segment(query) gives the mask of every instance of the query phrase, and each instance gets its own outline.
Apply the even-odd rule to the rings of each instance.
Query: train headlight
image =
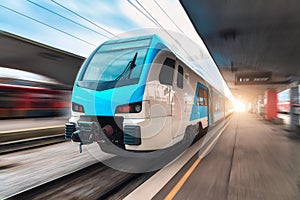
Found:
[[[140,111],[141,113],[142,107],[140,104],[136,104],[138,105],[135,105],[134,110],[135,108],[135,112],[139,113]]]
[[[137,102],[139,103],[135,103],[123,105],[117,107],[116,109],[116,113],[138,113],[142,111],[142,102]]]
[[[72,111],[78,112],[82,112],[83,114],[84,110],[84,107],[82,105],[72,102]]]

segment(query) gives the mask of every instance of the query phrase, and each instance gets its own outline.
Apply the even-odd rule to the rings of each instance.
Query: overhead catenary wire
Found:
[[[96,46],[95,45],[85,40],[78,37],[67,32],[55,27],[43,22],[33,18],[34,17],[31,17],[13,9],[7,7],[0,4],[0,8],[1,7],[17,14],[34,21],[48,27],[65,34],[74,38],[88,44],[92,46]]]
[[[168,35],[169,35],[169,37],[173,39],[186,54],[192,58],[193,56],[190,55],[189,52],[186,51],[185,48],[183,48],[179,41],[175,38],[160,24],[151,14],[138,0],[135,0],[139,5],[149,16],[148,16],[139,8],[130,1],[132,0],[126,0],[133,6],[141,13],[151,21],[158,26]],[[151,18],[148,17],[150,16]]]
[[[132,0],[127,0],[127,2],[142,14],[150,21],[156,25],[157,26],[159,26],[159,24],[154,20],[139,9],[135,4],[130,1]]]
[[[192,57],[181,45],[165,28],[156,20],[142,4],[137,0],[136,1],[143,9],[148,15],[147,15],[139,8],[133,3],[132,4],[131,0],[127,0],[130,4],[131,5],[147,18],[149,20],[157,26],[161,28],[168,36],[169,34],[169,37],[173,39],[186,54]]]
[[[157,1],[158,0],[154,0],[154,2],[160,9],[168,18],[177,28],[180,32],[184,34],[184,32],[175,22],[169,15],[162,7]]]
[[[151,13],[137,0],[136,1],[143,9],[158,25],[164,32],[165,30],[166,35],[167,34],[180,46],[182,50],[189,55],[190,55],[181,45],[178,40],[171,35],[168,30],[165,29],[155,18],[155,16],[154,18],[152,14],[151,16]],[[131,0],[127,0],[129,1]]]
[[[52,2],[68,11],[80,18],[88,22],[104,31],[109,34],[115,37],[117,37],[117,35],[113,33],[99,25],[90,20],[85,17],[84,17],[81,15],[70,9],[54,0],[51,0],[51,2]]]
[[[30,3],[35,5],[49,12],[62,18],[71,22],[84,28],[93,32],[106,38],[109,38],[109,36],[103,34],[90,28],[75,21],[60,14],[51,10],[50,9],[43,6],[37,3],[30,0],[25,0],[28,1]]]
[[[149,19],[149,17],[153,18],[152,22],[158,26],[172,39],[177,43],[178,47],[183,50],[183,51],[188,57],[183,58],[187,60],[192,59],[192,60],[196,58],[195,55],[193,56],[187,51],[177,39],[164,28],[151,14],[138,0],[135,0],[143,9],[149,16],[145,14],[142,10],[135,5],[129,0],[128,1],[132,6],[133,4],[135,8],[146,17]],[[200,54],[203,55],[201,51],[200,50]],[[192,61],[191,61],[192,63],[194,62]]]

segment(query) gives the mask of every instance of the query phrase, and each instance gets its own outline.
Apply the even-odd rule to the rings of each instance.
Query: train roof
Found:
[[[159,37],[155,35],[157,34],[153,34],[151,35],[137,36],[135,37],[123,38],[111,40],[109,40],[103,43],[104,44],[122,43],[123,42],[134,41],[139,40],[152,39],[154,37]]]
[[[219,70],[207,49],[205,49],[194,42],[185,36],[175,38],[169,34],[164,36],[160,34],[151,34],[147,35],[139,36],[132,37],[122,38],[114,40],[110,40],[103,43],[101,46],[104,45],[120,43],[133,41],[144,40],[144,41],[149,40],[149,43],[144,43],[145,46],[151,48],[157,48],[158,45],[161,48],[167,48],[176,55],[177,58],[181,60],[208,83],[229,99],[233,101],[235,100],[232,94],[222,76]]]

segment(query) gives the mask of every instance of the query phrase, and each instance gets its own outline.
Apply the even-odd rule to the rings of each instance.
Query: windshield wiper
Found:
[[[120,80],[122,77],[123,81],[125,79],[129,79],[130,75],[131,75],[132,71],[136,65],[135,63],[137,58],[138,52],[136,52],[132,60],[130,61],[129,62],[126,67],[123,71],[115,80]],[[126,72],[127,74],[125,77]]]

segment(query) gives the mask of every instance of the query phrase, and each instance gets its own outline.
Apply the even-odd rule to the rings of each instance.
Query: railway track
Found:
[[[34,129],[30,129],[13,131],[0,132],[0,154],[4,154],[22,150],[39,147],[57,143],[64,142],[65,141],[64,134],[64,127],[62,126],[57,126],[53,127],[47,127]]]
[[[14,194],[10,196],[4,196],[4,198],[15,199],[122,199],[151,177],[156,171],[153,171],[157,164],[157,170],[167,164],[181,153],[183,149],[171,149],[165,152],[161,152],[159,157],[135,157],[125,158],[116,156],[112,158],[101,161],[101,163],[97,163],[77,171],[73,171],[58,178],[46,180],[43,182],[30,188]],[[121,171],[135,171],[141,173],[127,173]],[[175,154],[170,155],[169,152],[173,152]],[[122,170],[116,170],[112,168],[120,169]],[[208,138],[210,140],[213,135]],[[111,168],[106,166],[114,166]]]
[[[108,167],[103,164],[99,162],[83,169],[79,170],[63,176],[57,179],[46,182],[42,184],[29,189],[10,196],[5,198],[10,199],[121,199],[123,198],[151,176],[155,173],[154,172],[146,173],[135,173],[137,174],[122,172],[118,171]]]

